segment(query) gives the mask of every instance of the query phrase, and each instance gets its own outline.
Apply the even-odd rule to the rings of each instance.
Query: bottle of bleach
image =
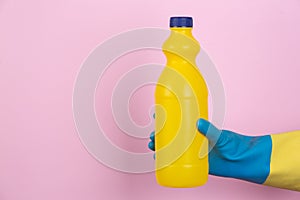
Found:
[[[191,17],[171,17],[170,22],[170,35],[163,45],[163,51],[166,57],[167,61],[166,65],[159,78],[155,92],[155,101],[156,105],[155,112],[155,144],[156,158],[155,160],[157,181],[160,185],[170,187],[193,187],[205,184],[208,178],[208,143],[207,138],[197,132],[196,122],[200,118],[208,119],[208,92],[206,84],[196,65],[196,57],[200,50],[200,46],[192,34],[193,21]],[[199,156],[200,150],[204,156]]]

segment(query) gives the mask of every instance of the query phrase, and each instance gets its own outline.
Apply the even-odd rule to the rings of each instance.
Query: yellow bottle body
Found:
[[[208,119],[208,91],[204,80],[197,68],[195,61],[197,55],[200,50],[200,44],[192,37],[192,28],[185,28],[171,28],[171,32],[170,36],[163,45],[163,50],[167,59],[166,65],[158,81],[155,92],[155,100],[156,106],[155,113],[155,124],[156,176],[157,181],[160,185],[170,187],[194,187],[202,185],[206,183],[208,178],[208,142],[206,138],[197,132],[196,122],[200,118]]]

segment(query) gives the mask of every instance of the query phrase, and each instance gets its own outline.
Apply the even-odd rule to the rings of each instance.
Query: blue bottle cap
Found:
[[[170,27],[193,27],[193,21],[192,17],[171,17],[170,20]]]

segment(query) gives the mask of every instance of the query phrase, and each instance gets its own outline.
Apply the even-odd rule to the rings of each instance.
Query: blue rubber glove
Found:
[[[239,179],[256,183],[263,184],[266,180],[270,171],[270,160],[272,149],[272,141],[270,135],[260,136],[255,137],[242,135],[231,131],[225,130],[220,131],[213,125],[209,122],[203,119],[199,119],[197,122],[198,131],[208,138],[210,145],[215,144],[214,147],[210,146],[211,151],[209,153],[209,174],[223,177],[227,177]],[[155,141],[154,132],[152,132],[150,136],[151,141],[149,142],[148,146],[151,150],[155,150]]]

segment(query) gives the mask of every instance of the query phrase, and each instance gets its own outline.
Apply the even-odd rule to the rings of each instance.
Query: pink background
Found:
[[[189,199],[300,199],[300,193],[282,190],[224,178],[211,177],[205,186],[191,189],[172,189],[160,187],[156,183],[154,173],[136,175],[119,172],[104,166],[94,159],[83,147],[76,132],[72,114],[72,92],[75,79],[81,64],[95,46],[113,35],[130,29],[144,27],[158,27],[167,28],[169,17],[173,15],[192,15],[195,22],[194,34],[212,58],[222,78],[226,94],[226,105],[225,128],[251,135],[257,135],[299,129],[300,117],[299,101],[300,45],[300,0],[258,0],[196,1],[158,0],[146,1],[136,0],[128,1],[104,0],[100,1],[92,0],[26,0],[0,0],[0,86],[1,92],[0,133],[0,200],[78,199]],[[133,99],[141,109],[151,105],[153,87],[146,87],[137,92]],[[147,140],[131,141],[122,147],[132,150],[147,151]],[[131,104],[130,109],[137,124],[149,120],[146,111],[135,108]],[[122,135],[119,140],[127,140]],[[154,56],[158,60],[162,58]],[[109,118],[107,124],[111,123]]]

